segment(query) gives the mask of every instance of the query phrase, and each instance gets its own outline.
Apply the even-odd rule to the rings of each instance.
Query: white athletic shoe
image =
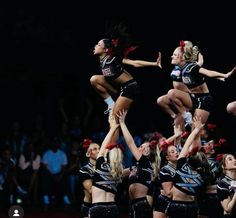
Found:
[[[185,124],[185,126],[189,126],[187,125],[191,126],[192,124],[192,114],[189,112],[185,112],[183,116]]]
[[[112,106],[108,106],[107,110],[104,111],[104,114],[108,114],[110,116],[112,112],[114,105],[110,105]]]

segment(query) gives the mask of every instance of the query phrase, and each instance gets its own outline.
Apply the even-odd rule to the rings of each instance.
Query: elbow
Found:
[[[172,193],[171,192],[167,192],[166,195],[167,197],[171,199],[172,197]]]
[[[134,67],[139,68],[143,66],[139,64],[133,64]]]
[[[231,214],[232,210],[233,209],[228,208],[226,210],[225,208],[225,212],[228,214]]]
[[[225,212],[229,214],[231,214],[233,210],[233,208],[229,205],[225,206],[227,207],[223,207]]]

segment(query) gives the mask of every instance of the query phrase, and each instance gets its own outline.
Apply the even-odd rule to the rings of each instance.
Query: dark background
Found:
[[[49,131],[57,129],[61,118],[58,109],[58,101],[64,96],[68,96],[67,109],[74,114],[77,109],[84,113],[87,109],[86,99],[90,98],[96,106],[94,112],[103,116],[104,104],[91,87],[89,81],[90,76],[99,72],[98,61],[92,54],[93,47],[99,39],[103,37],[105,21],[110,20],[120,20],[130,24],[131,31],[140,43],[138,50],[131,54],[131,58],[155,60],[157,51],[162,51],[163,70],[156,68],[135,69],[127,67],[128,71],[133,74],[140,84],[142,89],[142,96],[134,105],[129,114],[130,125],[138,131],[160,130],[166,134],[170,133],[171,120],[156,104],[157,97],[165,93],[172,87],[169,75],[171,69],[170,58],[173,51],[181,39],[191,40],[199,46],[204,57],[204,66],[209,69],[213,69],[225,73],[232,69],[235,65],[235,14],[234,7],[228,3],[209,2],[207,7],[205,2],[182,2],[166,1],[162,2],[132,1],[90,1],[86,2],[78,1],[65,1],[61,2],[47,1],[18,1],[14,2],[1,3],[0,11],[1,19],[0,25],[1,31],[0,41],[2,57],[0,63],[0,98],[1,102],[0,121],[0,132],[5,132],[13,121],[17,120],[21,122],[26,130],[31,127],[37,116],[42,115],[44,119],[45,127]],[[221,127],[222,133],[230,142],[232,150],[236,140],[235,134],[236,118],[226,113],[225,108],[228,102],[235,100],[235,76],[225,83],[208,78],[208,85],[216,101],[215,109],[209,119]],[[106,121],[104,117],[101,127],[106,128]]]

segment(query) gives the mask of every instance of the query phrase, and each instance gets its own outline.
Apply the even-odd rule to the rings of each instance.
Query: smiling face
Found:
[[[183,58],[183,54],[180,47],[177,47],[174,51],[171,57],[171,64],[180,66],[180,67],[184,65],[185,63],[184,59]]]

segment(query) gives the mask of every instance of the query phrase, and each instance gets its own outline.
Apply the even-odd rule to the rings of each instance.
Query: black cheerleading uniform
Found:
[[[142,184],[148,188],[148,190],[152,190],[152,180],[153,168],[150,161],[149,160],[147,156],[142,155],[140,159],[137,161],[136,159],[134,166],[132,166],[131,172],[129,178],[129,185],[136,183],[138,183]],[[153,214],[152,213],[152,209],[149,204],[146,197],[147,196],[140,198],[138,198],[131,200],[131,212],[132,218],[152,218]]]
[[[173,182],[173,179],[176,171],[175,166],[169,163],[165,165],[160,169],[160,181],[161,183],[168,182]],[[172,200],[168,197],[161,194],[160,194],[154,202],[155,202],[154,206],[154,210],[158,212],[161,212],[166,214],[167,212],[168,207],[171,201]],[[161,188],[162,190],[162,187]]]
[[[95,172],[94,165],[90,162],[87,163],[87,164],[82,167],[81,168],[79,171],[79,181],[82,185],[85,180],[93,180],[94,172]],[[91,202],[83,202],[81,205],[81,217],[88,217],[89,211],[91,207]]]
[[[115,80],[117,78],[122,74],[124,70],[122,62],[122,60],[121,60],[116,57],[113,57],[108,55],[101,61],[100,65],[102,72],[106,80],[110,82]]]
[[[228,198],[228,197],[232,197],[234,195],[235,191],[236,190],[231,187],[231,182],[235,182],[236,181],[226,175],[223,175],[217,182],[217,194],[219,198],[220,201],[222,201]],[[231,218],[236,217],[236,207],[234,207],[234,210],[229,214],[224,214],[223,217],[229,217]]]
[[[182,82],[181,69],[182,68],[176,65],[175,67],[174,65],[174,68],[171,73],[170,76],[172,80],[178,82]]]
[[[183,192],[188,195],[195,196],[196,196],[205,184],[205,182],[202,176],[197,172],[192,170],[191,166],[187,163],[187,157],[183,157],[179,159],[178,158],[176,172],[174,178],[174,183],[173,185],[179,190]],[[198,214],[198,207],[196,202],[194,201],[182,201],[172,200],[171,204],[169,205],[167,213],[169,217],[170,218],[187,218],[191,217],[193,218],[197,218]]]
[[[107,55],[101,62],[100,64],[101,70],[105,78],[108,83],[111,83],[117,78],[124,72],[124,69],[123,64],[121,59]],[[120,85],[120,96],[126,97],[134,100],[138,96],[140,92],[140,88],[136,80],[134,79],[132,79]]]
[[[96,165],[96,169],[94,175],[93,182],[93,186],[94,186],[107,192],[113,193],[114,195],[117,194],[117,189],[118,181],[112,179],[112,176],[110,171],[110,167],[103,156],[97,158]],[[98,203],[93,203],[89,213],[90,214],[90,218],[98,218],[102,217],[107,218],[118,218],[119,213],[118,212],[118,208],[115,202],[96,202]]]
[[[198,64],[194,63],[187,63],[186,65],[181,68],[181,72],[182,82],[190,89],[194,88],[205,83],[205,79],[204,75],[200,74],[199,71],[200,67]],[[211,112],[214,105],[214,103],[212,95],[209,93],[189,93],[193,103],[193,109],[201,109],[206,111]]]
[[[199,211],[199,215],[207,216],[209,218],[222,218],[223,213],[223,209],[220,203],[217,193],[206,193],[204,192],[203,194],[199,196],[198,201]],[[212,186],[212,185],[216,185],[216,181],[218,172],[218,164],[215,160],[215,158],[210,158],[212,157],[208,158],[208,162],[211,168],[211,173],[212,171],[213,176],[211,180],[209,185]]]
[[[194,63],[187,63],[186,65],[181,68],[181,70],[182,82],[190,89],[194,88],[204,83],[205,83],[205,77],[201,74],[199,72],[200,66],[198,64]]]

